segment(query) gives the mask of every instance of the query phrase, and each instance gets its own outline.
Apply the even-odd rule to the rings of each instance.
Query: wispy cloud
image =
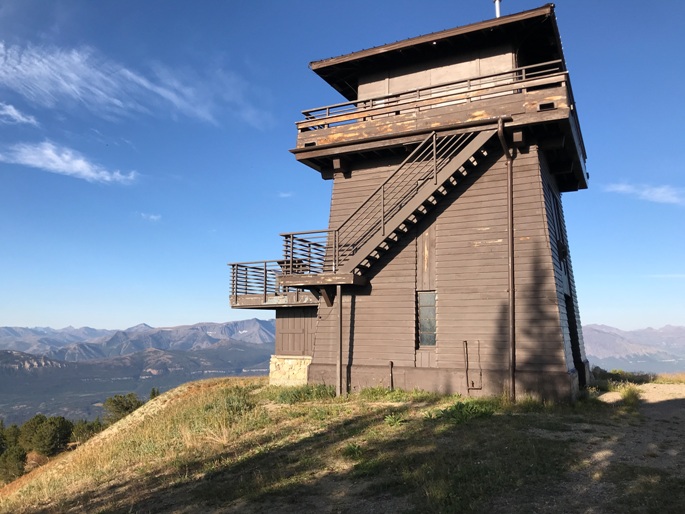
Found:
[[[28,124],[36,126],[38,125],[36,119],[32,116],[21,113],[18,109],[11,105],[0,102],[0,123],[11,124]]]
[[[0,151],[0,162],[23,165],[49,172],[70,176],[91,182],[128,184],[136,180],[137,172],[122,173],[118,170],[111,171],[89,160],[78,152],[67,147],[57,145],[49,141],[45,141],[37,144],[23,143],[12,145],[5,149]]]
[[[109,119],[122,117],[137,113],[164,115],[170,112],[216,124],[218,112],[225,108],[251,125],[262,126],[273,122],[271,115],[249,99],[251,87],[244,79],[226,70],[213,70],[211,74],[202,74],[196,70],[188,71],[171,70],[159,64],[146,72],[134,70],[106,57],[89,47],[69,49],[35,46],[18,47],[0,41],[0,86],[18,93],[31,102],[46,108],[60,108],[67,103],[80,105],[98,115]]]
[[[162,217],[160,214],[140,213],[141,218],[149,222],[156,222],[160,221]]]
[[[279,192],[278,195],[279,198],[289,198],[293,196],[293,193],[291,192]]]
[[[638,198],[647,201],[658,203],[685,205],[685,190],[681,188],[677,188],[669,185],[659,186],[653,186],[642,184],[634,184],[618,183],[616,184],[611,184],[605,187],[606,191],[624,194]]]

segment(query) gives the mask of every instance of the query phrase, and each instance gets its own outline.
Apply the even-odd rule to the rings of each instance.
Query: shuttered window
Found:
[[[436,291],[417,291],[417,317],[418,347],[434,347],[436,344]]]

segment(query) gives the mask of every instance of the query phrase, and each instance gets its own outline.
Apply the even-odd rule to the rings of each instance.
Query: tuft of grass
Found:
[[[356,461],[361,460],[364,452],[362,446],[355,442],[350,442],[345,445],[341,451],[341,453],[343,456]]]
[[[470,401],[459,401],[448,407],[437,411],[433,414],[432,419],[445,420],[455,423],[464,423],[472,419],[492,416],[496,409],[496,405],[500,402],[489,400],[483,400],[479,399]]]
[[[364,401],[371,401],[375,402],[379,401],[388,402],[433,402],[445,396],[437,393],[416,389],[410,391],[406,391],[398,389],[390,389],[380,386],[367,388],[361,389],[356,395],[357,399]]]
[[[399,426],[406,421],[403,415],[399,413],[392,413],[384,416],[384,422],[389,426],[395,427]]]
[[[283,404],[293,404],[297,403],[335,398],[335,387],[319,384],[317,385],[307,385],[287,387],[279,387],[271,386],[267,388],[261,393],[263,397],[272,401]]]
[[[640,401],[640,391],[635,385],[629,384],[620,389],[620,394],[624,405],[628,408],[632,410],[636,410],[639,405]]]

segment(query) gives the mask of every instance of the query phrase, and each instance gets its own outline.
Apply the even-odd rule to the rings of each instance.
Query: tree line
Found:
[[[123,395],[117,395],[107,398],[103,404],[104,417],[101,421],[99,417],[93,421],[83,420],[72,421],[60,416],[48,417],[39,413],[23,424],[6,426],[0,418],[0,483],[7,483],[23,475],[27,469],[27,458],[32,456],[39,461],[48,459],[66,450],[71,446],[83,443],[104,429],[142,406],[144,402],[134,393]],[[149,399],[159,396],[159,389],[153,388],[150,393]]]

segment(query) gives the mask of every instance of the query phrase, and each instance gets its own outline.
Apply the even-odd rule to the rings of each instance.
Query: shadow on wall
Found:
[[[548,267],[552,260],[547,259],[547,251],[543,244],[537,242],[533,249],[530,276],[530,281],[521,286],[521,278],[517,276],[517,313],[516,372],[517,394],[535,393],[544,398],[569,399],[574,395],[571,379],[568,374],[565,353],[561,314],[558,299],[554,274]]]

